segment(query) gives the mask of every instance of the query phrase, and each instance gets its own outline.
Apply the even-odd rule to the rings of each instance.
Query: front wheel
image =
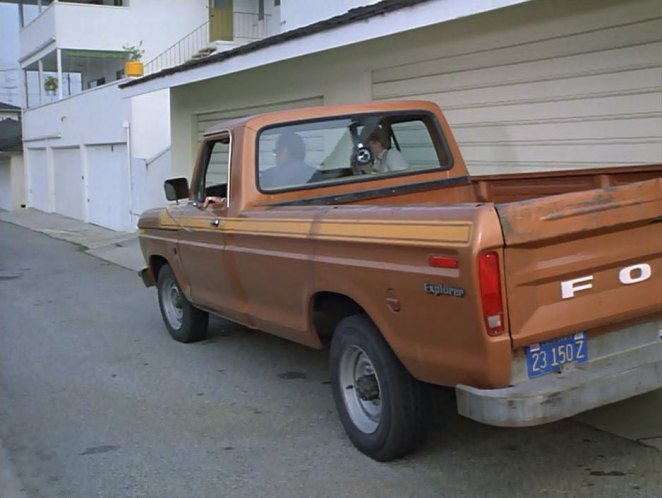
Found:
[[[343,427],[356,448],[377,461],[388,461],[404,456],[421,443],[427,431],[429,414],[423,394],[423,385],[412,377],[400,362],[367,315],[357,315],[343,319],[337,327],[332,340],[330,358],[331,377],[334,399]]]
[[[169,265],[165,265],[159,270],[157,282],[159,306],[166,327],[172,338],[178,342],[189,343],[202,340],[206,336],[208,325],[208,313],[193,306],[183,294]]]

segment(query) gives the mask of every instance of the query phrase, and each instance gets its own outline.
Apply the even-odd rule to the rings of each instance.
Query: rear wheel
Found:
[[[343,319],[337,327],[332,340],[330,362],[334,400],[343,426],[350,439],[358,450],[378,461],[389,461],[405,455],[414,449],[423,440],[428,428],[429,414],[423,394],[423,385],[411,376],[397,358],[370,319],[365,315],[357,315]]]
[[[164,265],[159,272],[157,281],[159,305],[162,316],[167,329],[173,339],[183,343],[189,343],[201,340],[206,336],[208,325],[208,313],[194,307],[184,296],[169,265]]]

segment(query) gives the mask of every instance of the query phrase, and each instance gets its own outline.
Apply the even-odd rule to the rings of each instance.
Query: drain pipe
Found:
[[[128,212],[130,217],[131,227],[134,224],[133,219],[133,184],[132,153],[131,130],[131,126],[129,121],[123,121],[122,125],[125,130],[126,134],[127,151],[128,179]]]

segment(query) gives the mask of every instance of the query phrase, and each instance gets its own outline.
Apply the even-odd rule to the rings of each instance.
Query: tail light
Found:
[[[493,251],[481,253],[478,260],[479,280],[483,315],[488,335],[493,336],[498,336],[504,332],[504,318],[498,254]]]

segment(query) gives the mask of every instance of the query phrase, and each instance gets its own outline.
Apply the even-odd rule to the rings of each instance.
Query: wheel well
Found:
[[[164,257],[160,256],[151,256],[149,261],[149,265],[152,271],[155,280],[158,280],[158,275],[161,269],[165,265],[169,263]]]
[[[329,292],[320,292],[314,296],[312,307],[313,327],[321,342],[325,344],[330,342],[337,325],[343,319],[349,316],[365,313],[362,307],[356,303],[353,299],[341,294]]]

